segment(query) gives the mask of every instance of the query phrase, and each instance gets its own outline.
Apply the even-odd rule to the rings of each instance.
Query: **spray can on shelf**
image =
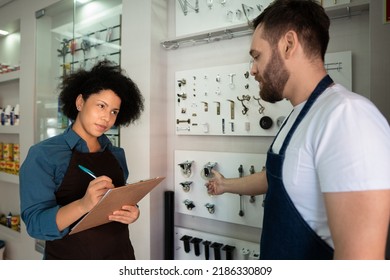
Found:
[[[14,119],[13,124],[13,125],[17,126],[15,125],[19,125],[20,113],[20,111],[19,104],[16,104],[13,110]]]
[[[1,120],[1,125],[5,125],[5,115],[4,108],[0,108],[1,119],[0,122]]]
[[[12,213],[10,211],[6,218],[6,226],[10,228],[11,228]]]
[[[11,125],[11,120],[10,122],[11,117],[11,113],[12,109],[11,105],[7,105],[4,111],[4,125],[7,126]]]

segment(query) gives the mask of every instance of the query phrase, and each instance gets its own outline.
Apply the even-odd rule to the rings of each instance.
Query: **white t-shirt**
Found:
[[[283,179],[284,185],[291,199],[302,216],[315,232],[330,245],[334,248],[327,222],[327,217],[322,192],[337,192],[390,189],[390,128],[388,122],[371,102],[364,97],[349,91],[341,85],[337,84],[326,89],[318,98],[297,128],[287,148],[283,169]],[[305,103],[296,106],[284,127],[279,134],[273,146],[273,152],[278,153],[285,137]]]

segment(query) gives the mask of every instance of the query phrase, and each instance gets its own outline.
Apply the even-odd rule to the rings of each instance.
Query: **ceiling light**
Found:
[[[77,0],[75,1],[81,4],[84,4],[89,2],[92,0]]]
[[[10,33],[4,30],[1,30],[0,28],[0,35],[1,35],[5,36],[9,34]]]

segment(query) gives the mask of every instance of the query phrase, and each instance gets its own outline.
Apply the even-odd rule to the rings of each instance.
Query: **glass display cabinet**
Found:
[[[36,12],[37,28],[36,101],[36,128],[35,143],[60,133],[72,122],[62,115],[60,110],[58,85],[65,76],[80,69],[89,69],[99,61],[106,59],[111,61],[120,66],[121,56],[121,24],[122,0],[64,0]],[[115,145],[119,146],[119,129],[115,128],[106,133]]]

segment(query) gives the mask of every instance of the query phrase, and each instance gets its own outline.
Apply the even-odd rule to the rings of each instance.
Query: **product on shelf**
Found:
[[[3,74],[15,71],[20,70],[20,66],[18,65],[10,66],[10,65],[6,63],[1,63],[0,61],[0,74]]]
[[[14,126],[19,125],[19,114],[20,109],[19,108],[19,104],[17,104],[13,107],[10,105],[6,105],[5,108],[0,108],[1,120],[1,125],[6,126]]]
[[[7,163],[9,161],[13,161],[13,144],[11,143],[3,143],[3,161],[4,159]]]
[[[0,224],[7,227],[12,229],[13,230],[20,232],[20,215],[14,215],[10,212],[6,215],[2,213],[0,213]]]
[[[0,143],[0,171],[15,175],[19,174],[19,165],[20,157],[19,144],[15,143]]]

